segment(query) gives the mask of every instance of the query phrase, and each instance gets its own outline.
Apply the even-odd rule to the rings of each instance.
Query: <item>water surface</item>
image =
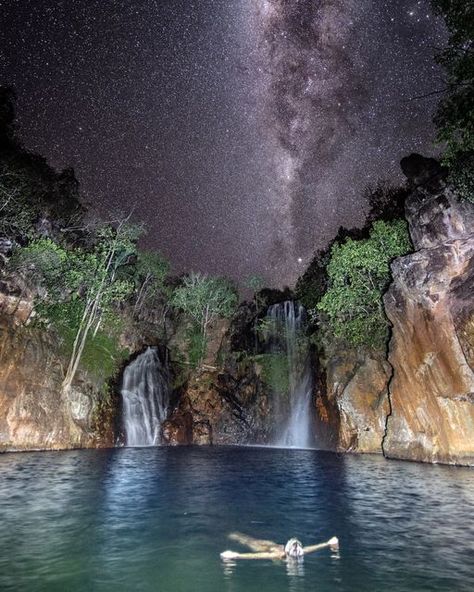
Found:
[[[116,592],[149,591],[159,592],[402,591],[474,591],[474,470],[389,461],[377,457],[336,455],[314,451],[255,448],[192,448],[147,448],[0,455],[0,591]],[[283,542],[296,535],[306,544],[323,541],[336,534],[341,540],[340,554],[336,556],[328,550],[307,557],[301,566],[260,561],[223,565],[218,556],[222,550],[239,546],[226,540],[226,534],[235,530]]]

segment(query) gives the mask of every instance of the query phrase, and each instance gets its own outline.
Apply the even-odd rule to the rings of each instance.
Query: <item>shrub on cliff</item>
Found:
[[[24,285],[36,293],[36,307],[42,319],[53,327],[62,339],[69,361],[66,371],[63,386],[66,391],[73,381],[80,363],[99,342],[110,343],[106,335],[111,333],[110,329],[117,326],[118,318],[116,313],[119,306],[133,294],[134,286],[129,276],[122,271],[136,256],[137,229],[122,221],[115,227],[105,225],[97,230],[92,240],[93,246],[87,249],[79,248],[66,248],[49,239],[42,238],[31,241],[25,248],[17,247],[7,269],[23,280]],[[102,353],[107,354],[106,347]]]
[[[382,297],[390,281],[390,263],[393,258],[406,254],[411,248],[407,225],[403,219],[387,222],[381,220],[374,222],[368,238],[360,240],[347,239],[343,244],[334,244],[331,250],[329,263],[327,267],[328,281],[328,288],[316,308],[309,311],[311,315],[318,317],[324,333],[331,339],[339,339],[353,346],[363,345],[376,348],[384,346],[387,335],[387,321],[384,313]]]
[[[408,191],[405,187],[397,186],[385,180],[381,180],[376,183],[365,187],[364,196],[368,209],[365,225],[359,229],[348,229],[340,227],[337,234],[327,247],[317,251],[306,271],[297,281],[295,289],[296,296],[308,310],[315,310],[327,290],[329,281],[328,272],[328,265],[331,258],[331,251],[334,246],[343,244],[347,239],[360,240],[368,238],[373,223],[379,219],[388,222],[403,218],[404,214],[404,206]]]
[[[199,364],[202,363],[205,353],[209,325],[219,317],[229,317],[234,312],[238,302],[238,296],[235,287],[225,278],[208,276],[200,273],[191,273],[183,277],[181,284],[175,290],[170,302],[175,308],[183,311],[196,325],[201,336],[200,344],[196,345],[196,337],[193,342],[194,346],[199,348],[200,354]]]

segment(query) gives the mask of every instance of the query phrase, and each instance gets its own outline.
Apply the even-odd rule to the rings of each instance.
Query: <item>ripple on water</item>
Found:
[[[380,457],[340,456],[315,451],[254,448],[153,448],[53,453],[4,454],[0,458],[0,591],[125,591],[194,592],[305,591],[375,591],[474,590],[474,472],[469,469],[387,461]],[[319,542],[337,533],[342,544],[339,556],[326,551],[306,557],[304,565],[287,565],[268,561],[221,565],[218,552],[237,545],[226,540],[227,532],[239,530],[281,542],[296,534],[304,543]]]

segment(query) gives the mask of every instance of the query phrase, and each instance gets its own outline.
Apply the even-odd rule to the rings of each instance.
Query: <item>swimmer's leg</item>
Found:
[[[284,552],[284,547],[272,541],[268,540],[256,539],[248,535],[243,534],[241,533],[235,532],[228,535],[229,539],[237,542],[244,546],[246,546],[257,553],[269,553],[278,554]]]

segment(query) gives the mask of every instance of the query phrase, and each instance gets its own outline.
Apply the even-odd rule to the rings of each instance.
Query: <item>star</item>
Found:
[[[437,88],[440,69],[434,60],[434,47],[442,46],[447,36],[443,24],[431,12],[429,1],[351,0],[219,0],[157,2],[80,0],[7,0],[2,2],[0,82],[14,86],[17,93],[18,132],[27,149],[43,154],[55,168],[74,167],[85,199],[105,218],[137,202],[133,217],[149,227],[142,246],[161,251],[172,263],[174,273],[191,270],[228,275],[242,284],[247,276],[262,275],[269,286],[293,284],[314,251],[328,244],[340,226],[362,225],[367,207],[363,196],[366,183],[383,178],[399,183],[398,160],[412,149],[432,155],[432,119],[437,97],[416,102],[408,99]]]

